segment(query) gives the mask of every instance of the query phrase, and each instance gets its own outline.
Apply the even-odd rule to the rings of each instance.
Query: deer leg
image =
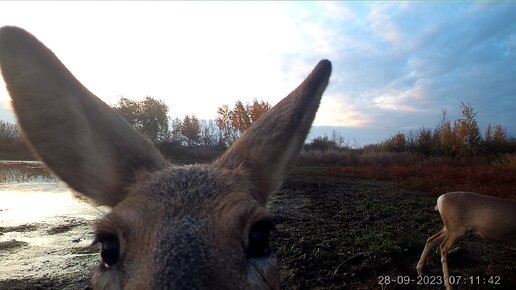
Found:
[[[418,273],[418,277],[423,275],[422,267],[423,269],[425,262],[426,264],[427,257],[431,249],[433,249],[436,245],[440,243],[445,239],[446,235],[445,229],[443,228],[437,233],[428,238],[424,249],[418,262],[416,268]]]
[[[447,254],[448,252],[455,242],[457,238],[454,236],[452,237],[448,235],[444,240],[440,246],[441,258],[442,267],[444,278],[445,286],[447,290],[451,290],[452,288],[450,283],[449,282],[449,271],[447,261]]]

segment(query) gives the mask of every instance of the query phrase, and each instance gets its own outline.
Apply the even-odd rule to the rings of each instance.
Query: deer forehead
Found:
[[[162,241],[189,239],[199,237],[220,246],[217,250],[224,251],[221,246],[231,244],[245,244],[249,227],[255,222],[270,216],[269,212],[251,196],[246,175],[238,170],[222,170],[209,166],[196,166],[178,167],[172,166],[156,172],[139,175],[135,184],[128,191],[128,196],[96,225],[97,231],[103,231],[116,234],[126,244],[130,247],[131,242],[140,243],[143,237],[156,247]]]
[[[170,167],[155,173],[140,175],[134,186],[129,189],[128,196],[96,225],[97,231],[106,231],[117,235],[120,240],[121,258],[127,282],[136,277],[148,277],[142,281],[137,281],[153,288],[171,287],[181,289],[209,288],[209,285],[195,283],[223,283],[237,277],[244,283],[238,268],[227,267],[228,263],[232,265],[244,265],[248,230],[254,222],[271,216],[250,194],[246,176],[237,170],[221,170],[208,166],[190,166],[188,167]],[[220,269],[226,269],[222,275]]]

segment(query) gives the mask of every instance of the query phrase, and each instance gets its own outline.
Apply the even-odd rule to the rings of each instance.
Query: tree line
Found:
[[[452,159],[456,159],[469,158],[479,156],[497,156],[509,153],[516,153],[516,140],[507,134],[507,130],[499,124],[494,125],[490,124],[485,128],[483,136],[480,128],[475,118],[477,113],[472,106],[461,102],[460,108],[461,116],[457,119],[453,121],[449,120],[447,113],[444,109],[439,122],[434,129],[427,128],[423,128],[405,133],[400,132],[386,140],[377,144],[363,146],[365,150],[395,152],[414,152],[426,156],[443,156]]]
[[[232,106],[224,105],[218,107],[215,120],[200,120],[193,114],[188,114],[181,118],[176,118],[170,121],[168,115],[169,107],[161,100],[157,100],[147,96],[143,101],[135,101],[121,96],[117,103],[112,106],[130,125],[165,151],[173,151],[169,155],[174,155],[180,146],[207,148],[216,148],[216,153],[222,151],[233,142],[253,123],[272,107],[268,102],[255,100],[245,103],[238,101]],[[498,124],[487,126],[482,134],[476,119],[477,113],[470,104],[461,103],[460,108],[461,116],[453,121],[449,120],[447,112],[443,111],[439,122],[434,129],[424,128],[407,132],[400,132],[382,142],[363,146],[362,151],[389,152],[413,152],[426,156],[443,156],[453,159],[467,158],[482,155],[491,155],[496,156],[508,153],[516,153],[516,140],[509,136],[505,128]],[[5,152],[18,152],[27,151],[21,140],[17,125],[0,120],[0,151]],[[305,150],[326,151],[330,149],[343,150],[353,149],[345,141],[345,139],[334,132],[332,137],[320,136],[313,139],[305,146]]]
[[[246,104],[238,100],[231,109],[228,105],[223,105],[217,109],[217,116],[215,120],[200,120],[193,114],[188,114],[181,118],[175,118],[169,123],[167,115],[169,108],[163,101],[147,97],[142,101],[134,101],[121,96],[118,102],[112,107],[138,131],[155,143],[168,142],[174,142],[188,146],[213,146],[222,145],[227,146],[236,140],[250,125],[261,117],[261,116],[272,107],[268,102],[255,100]]]
[[[111,107],[117,112],[136,130],[156,144],[164,151],[169,151],[170,155],[174,155],[172,151],[177,151],[177,146],[200,147],[214,147],[219,148],[212,155],[218,154],[237,139],[249,126],[272,107],[268,102],[255,100],[247,103],[238,100],[233,107],[224,104],[217,109],[217,115],[215,120],[200,120],[193,114],[188,114],[181,118],[176,118],[170,121],[168,116],[169,108],[163,101],[148,96],[141,101],[137,101],[122,97]],[[0,120],[0,159],[16,158],[27,159],[32,158],[21,139],[18,125]],[[185,151],[182,155],[188,155]]]

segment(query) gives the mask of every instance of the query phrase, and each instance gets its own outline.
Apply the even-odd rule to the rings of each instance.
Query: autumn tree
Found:
[[[494,128],[493,136],[492,139],[493,143],[498,144],[507,144],[509,141],[508,135],[506,130],[500,125],[496,125]]]
[[[406,151],[407,147],[405,134],[400,132],[399,132],[387,140],[384,144],[386,150],[390,152],[402,152]]]
[[[474,154],[480,144],[482,140],[479,127],[475,118],[477,113],[476,113],[471,105],[461,102],[461,110],[462,116],[456,121],[454,125],[454,129],[459,140],[466,150],[469,155]]]
[[[489,125],[485,130],[485,137],[483,140],[480,133],[480,129],[475,118],[476,113],[471,105],[467,105],[461,102],[461,117],[452,122],[448,119],[446,110],[443,110],[440,121],[434,130],[424,128],[406,133],[399,133],[380,143],[373,145],[364,146],[364,149],[372,151],[407,152],[415,152],[427,156],[445,156],[451,158],[468,158],[486,154],[499,160],[505,160],[503,154],[516,152],[516,140],[508,136],[507,130],[500,125]]]
[[[159,142],[167,139],[169,135],[168,120],[168,106],[161,100],[157,100],[148,96],[142,101],[136,101],[121,97],[118,102],[113,108],[115,110],[132,126],[138,131],[153,142]]]
[[[432,134],[432,130],[423,127],[417,131],[416,139],[415,140],[416,151],[426,156],[428,156],[432,154],[435,150],[434,151],[435,146],[434,137],[435,135]]]
[[[228,145],[234,142],[238,137],[238,130],[232,126],[232,110],[229,109],[228,105],[224,105],[219,107],[217,111],[216,125],[218,126],[219,130],[219,140],[220,140]]]
[[[190,116],[191,115],[186,115],[183,120],[181,126],[181,134],[185,139],[186,144],[191,146],[192,145],[200,145],[201,135],[200,123],[198,118],[193,114]]]
[[[497,154],[501,154],[513,152],[515,147],[513,146],[516,144],[511,144],[511,139],[508,135],[506,129],[500,125],[496,125],[493,127],[490,123],[485,130],[485,135],[483,145],[483,151],[490,154],[494,156],[501,157]]]
[[[243,132],[248,128],[272,107],[268,102],[255,100],[253,102],[244,104],[243,102],[237,101],[231,110],[228,105],[224,105],[218,108],[216,122],[222,134],[224,140],[229,143],[233,142],[238,137],[239,133]]]
[[[493,139],[493,132],[491,124],[490,124],[486,127],[485,132],[485,136],[484,141],[487,145],[488,144],[492,143]]]
[[[439,123],[434,131],[434,134],[438,142],[440,153],[450,157],[456,156],[460,147],[460,143],[458,139],[455,134],[454,129],[450,121],[447,117],[447,111],[443,109],[441,116],[440,122]]]
[[[237,101],[233,110],[232,115],[232,123],[233,127],[241,132],[241,133],[251,126],[251,124],[258,120],[261,116],[271,108],[271,105],[267,102],[254,99],[252,103],[247,103],[244,105],[241,101]]]

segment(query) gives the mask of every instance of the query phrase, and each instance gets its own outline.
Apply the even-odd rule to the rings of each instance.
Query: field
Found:
[[[321,167],[298,167],[288,177],[281,190],[269,201],[269,207],[275,218],[276,228],[272,236],[272,244],[280,260],[282,285],[284,289],[441,289],[443,285],[429,285],[431,281],[418,281],[415,267],[425,243],[426,238],[439,230],[441,226],[439,215],[433,209],[438,194],[429,191],[410,189],[410,184],[400,179],[396,182],[373,179],[373,175],[366,179],[351,176],[359,174],[350,169]],[[459,289],[516,289],[516,252],[496,243],[467,235],[449,254],[450,274],[461,278]],[[70,241],[69,249],[60,251],[84,254],[71,259],[69,255],[64,255],[57,268],[48,269],[44,277],[35,278],[30,276],[22,278],[0,280],[0,289],[85,289],[88,285],[88,276],[98,258],[94,253],[96,249],[84,248],[80,249]],[[72,220],[63,226],[52,226],[44,232],[49,235],[69,234],[80,239],[90,238],[91,230],[80,220]],[[0,243],[0,260],[16,258],[19,251],[31,246],[21,242]],[[441,268],[437,251],[433,250],[424,271],[429,278],[441,275]],[[0,235],[15,231],[36,231],[42,224],[28,224],[21,228],[0,228]],[[393,281],[388,285],[379,285],[380,281],[386,282],[386,276],[396,279],[411,279],[402,286]],[[477,276],[481,278],[495,277],[493,282],[500,282],[495,286],[479,284]]]
[[[427,238],[441,228],[440,216],[433,209],[438,195],[422,191],[407,190],[398,183],[328,175],[326,169],[313,169],[311,173],[299,170],[290,177],[272,202],[271,208],[276,218],[278,230],[273,237],[278,256],[282,258],[282,280],[285,289],[383,289],[378,283],[384,276],[397,277],[410,277],[412,281],[405,285],[389,285],[386,289],[440,289],[439,285],[427,285],[421,280],[421,285],[417,285],[416,265]],[[516,289],[516,252],[506,248],[502,245],[467,235],[449,254],[449,263],[451,274],[462,278],[460,289],[489,289],[494,288],[470,281],[471,277],[481,277],[500,276],[500,284],[493,289]],[[425,268],[425,274],[431,277],[442,275],[440,261],[437,251],[433,251]]]

